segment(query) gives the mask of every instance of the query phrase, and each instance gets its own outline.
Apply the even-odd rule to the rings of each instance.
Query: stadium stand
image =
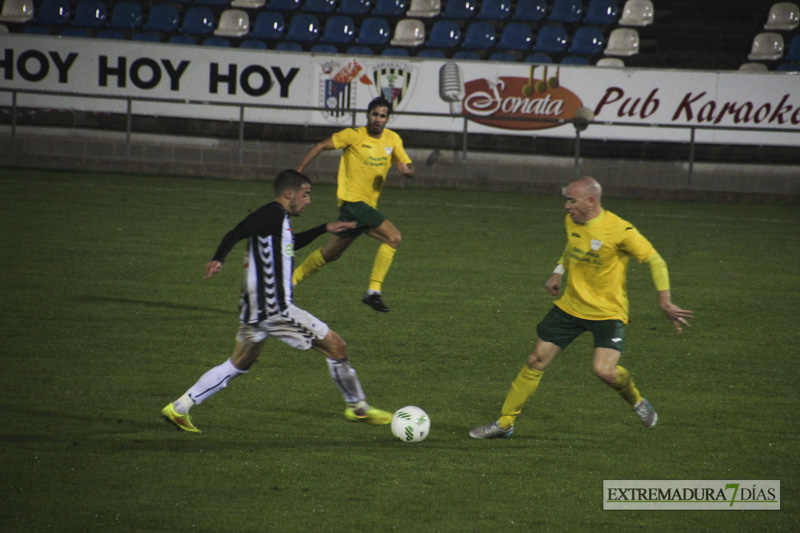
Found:
[[[512,19],[516,21],[537,22],[545,20],[547,13],[547,8],[545,0],[518,0]]]
[[[753,39],[750,53],[747,58],[752,61],[771,61],[779,59],[784,55],[784,42],[781,34],[773,32],[763,32],[756,35]]]
[[[352,43],[355,38],[355,23],[351,17],[343,15],[335,15],[327,18],[322,35],[320,38],[320,43],[331,45],[344,45]]]
[[[220,16],[218,25],[214,32],[215,36],[222,37],[241,37],[245,36],[249,33],[250,25],[249,16],[247,12],[241,9],[226,9]]]
[[[336,9],[336,4],[335,0],[304,0],[301,9],[304,12],[316,14],[328,14],[333,13]]]
[[[764,30],[769,31],[791,31],[797,29],[800,24],[800,5],[790,2],[779,2],[772,5],[768,14],[766,23],[764,25]]]
[[[784,59],[790,62],[795,62],[800,61],[800,34],[797,34],[792,37],[790,42]]]
[[[554,24],[549,24],[542,27],[537,35],[533,49],[534,51],[549,54],[559,54],[565,52],[567,48],[567,31],[563,26]]]
[[[297,13],[292,16],[285,37],[288,41],[298,43],[311,43],[317,40],[320,35],[320,22],[316,15],[305,13]]]
[[[441,16],[446,19],[467,20],[474,18],[477,12],[477,2],[474,0],[447,0]]]
[[[581,26],[574,33],[571,44],[568,51],[573,54],[588,56],[593,56],[598,55],[603,52],[604,40],[603,33],[599,28],[592,26]]]
[[[253,10],[261,8],[266,5],[266,0],[232,0],[230,5],[234,8],[252,9]]]
[[[494,47],[496,40],[496,33],[493,25],[486,21],[476,21],[469,24],[466,30],[461,47],[466,50],[488,50]]]
[[[619,18],[619,10],[616,0],[591,0],[588,5],[583,20],[583,24],[598,25],[603,26],[615,24]]]
[[[277,41],[283,38],[285,34],[285,20],[283,15],[278,12],[265,11],[258,14],[250,33],[250,37],[257,39],[263,39],[269,41]]]
[[[477,20],[500,21],[508,19],[512,14],[511,4],[510,0],[482,0],[480,4],[480,8],[477,15]]]
[[[301,6],[301,0],[269,0],[268,9],[274,11],[279,11],[290,12],[299,10]]]
[[[152,7],[148,16],[147,21],[143,24],[143,29],[152,32],[173,32],[177,30],[179,26],[179,14],[177,9],[174,5],[168,4],[160,4]]]
[[[213,33],[215,26],[215,19],[211,8],[204,6],[191,6],[186,11],[181,25],[179,31],[184,34],[195,35],[205,35]],[[84,2],[92,0],[81,0]]]
[[[368,15],[372,7],[370,0],[341,0],[336,12],[342,15],[357,16],[363,16]]]
[[[109,28],[120,29],[136,29],[141,27],[143,23],[143,9],[139,2],[131,0],[127,0],[114,5],[112,11],[112,15],[108,25]]]
[[[430,36],[427,43],[427,47],[433,49],[452,49],[457,47],[461,41],[461,32],[459,24],[455,21],[449,20],[438,20],[433,25],[430,32]]]
[[[72,26],[80,28],[99,28],[104,27],[107,23],[107,11],[106,6],[102,0],[81,0],[77,5],[75,12],[75,16],[71,22]]]
[[[394,47],[400,46],[415,47],[422,45],[425,41],[425,27],[421,20],[408,18],[400,20],[396,25],[394,33],[390,43]]]
[[[653,23],[654,19],[654,7],[651,0],[627,0],[624,6],[622,15],[619,20],[619,24],[625,26],[647,26]]]
[[[522,52],[531,50],[533,42],[533,37],[531,28],[529,24],[518,22],[513,22],[504,26],[496,48],[501,51],[517,51]]]
[[[412,18],[431,18],[438,17],[441,13],[441,0],[412,0],[409,9],[405,15]]]
[[[374,7],[371,12],[373,16],[384,17],[404,17],[408,7],[406,0],[377,0]]]
[[[610,34],[607,45],[604,51],[605,55],[614,56],[631,56],[639,53],[640,43],[640,38],[637,30],[630,28],[616,28]]]
[[[370,17],[365,19],[362,23],[356,40],[356,44],[367,46],[384,46],[390,41],[390,25],[387,19],[379,17]]]
[[[39,7],[38,12],[35,18],[35,23],[50,26],[59,26],[68,24],[71,17],[71,8],[69,0],[43,0]]]
[[[0,13],[0,22],[19,23],[28,22],[34,18],[34,4],[33,0],[4,0],[2,10]]]
[[[550,22],[566,24],[571,24],[579,22],[583,15],[583,8],[581,0],[555,0],[547,19]]]

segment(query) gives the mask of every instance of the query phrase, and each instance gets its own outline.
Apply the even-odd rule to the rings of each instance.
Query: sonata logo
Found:
[[[463,113],[471,115],[470,120],[482,124],[503,129],[524,130],[533,130],[550,128],[562,125],[557,122],[542,122],[531,120],[536,118],[557,119],[573,119],[576,110],[583,105],[580,99],[572,92],[560,84],[560,70],[557,68],[553,76],[548,77],[548,70],[545,66],[540,80],[535,77],[538,66],[531,66],[530,77],[500,77],[495,82],[484,78],[468,81],[464,85]]]

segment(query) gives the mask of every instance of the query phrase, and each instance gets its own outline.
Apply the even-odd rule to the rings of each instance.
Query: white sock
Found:
[[[369,289],[368,292],[369,295],[376,294],[381,294],[381,292],[382,291],[378,290]]]
[[[187,410],[193,405],[188,405],[184,398],[186,398],[194,404],[199,404],[212,396],[226,387],[228,382],[247,372],[236,368],[229,359],[224,363],[213,368],[201,376],[199,380],[177,401],[181,403],[181,408]]]
[[[174,401],[173,404],[175,411],[179,414],[183,415],[188,414],[190,408],[196,404],[186,392],[181,398]]]
[[[329,371],[332,379],[342,393],[347,404],[353,404],[365,401],[365,396],[355,370],[349,364],[349,360],[335,360],[326,358],[329,367]]]

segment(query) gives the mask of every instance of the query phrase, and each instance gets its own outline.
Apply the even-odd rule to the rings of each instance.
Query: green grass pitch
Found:
[[[589,337],[582,337],[552,364],[508,441],[474,441],[468,429],[496,418],[507,389],[533,346],[536,324],[553,302],[542,286],[565,245],[561,197],[425,189],[388,189],[380,207],[401,230],[404,239],[383,289],[391,314],[376,314],[361,303],[377,242],[363,237],[342,258],[296,288],[295,301],[343,335],[372,405],[392,411],[410,403],[424,408],[432,418],[431,436],[421,444],[401,444],[384,428],[346,423],[340,395],[329,378],[322,356],[272,342],[248,375],[191,412],[202,435],[178,433],[160,420],[160,408],[183,393],[204,371],[229,357],[236,328],[243,242],[236,247],[220,275],[204,281],[203,268],[223,235],[246,214],[272,198],[270,183],[30,171],[3,169],[0,175],[2,270],[0,277],[0,422],[0,531],[232,532],[791,531],[800,523],[798,360],[800,300],[800,210],[795,206],[643,201],[605,198],[604,206],[636,224],[669,263],[675,303],[696,313],[692,328],[679,337],[661,316],[647,267],[632,263],[629,281],[633,319],[622,361],[659,413],[658,427],[646,431],[621,399],[592,375]],[[781,479],[781,510],[756,512],[602,511],[603,479]],[[299,231],[336,217],[333,186],[315,186],[311,208],[293,224]],[[325,242],[325,237],[297,253],[299,260]]]

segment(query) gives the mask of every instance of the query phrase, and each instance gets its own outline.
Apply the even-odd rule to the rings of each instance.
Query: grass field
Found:
[[[633,317],[622,362],[661,415],[654,431],[644,430],[622,399],[593,376],[586,335],[555,360],[519,420],[513,440],[475,442],[466,435],[471,427],[496,418],[508,386],[532,348],[536,324],[553,303],[542,286],[564,246],[562,198],[510,194],[406,189],[387,189],[380,205],[405,236],[383,291],[393,312],[381,316],[360,303],[377,243],[360,239],[343,258],[296,288],[296,301],[343,335],[372,405],[392,411],[409,403],[423,407],[433,419],[431,436],[418,446],[396,442],[388,428],[345,423],[340,396],[320,355],[272,343],[249,374],[191,412],[202,434],[181,434],[160,421],[159,410],[186,390],[205,370],[226,360],[233,345],[243,245],[239,244],[220,275],[204,281],[203,268],[223,235],[248,212],[272,198],[268,183],[2,170],[0,176],[2,271],[0,278],[0,337],[2,344],[0,456],[0,531],[260,532],[731,531],[796,531],[800,520],[798,358],[800,301],[800,210],[795,206],[703,204],[606,199],[604,206],[636,224],[669,263],[675,303],[696,313],[692,328],[679,337],[660,314],[647,267],[632,264],[629,282]],[[781,511],[602,511],[603,479],[781,479]],[[317,186],[311,208],[293,224],[297,231],[336,217],[333,187]],[[315,248],[314,244],[298,252],[300,260]]]

